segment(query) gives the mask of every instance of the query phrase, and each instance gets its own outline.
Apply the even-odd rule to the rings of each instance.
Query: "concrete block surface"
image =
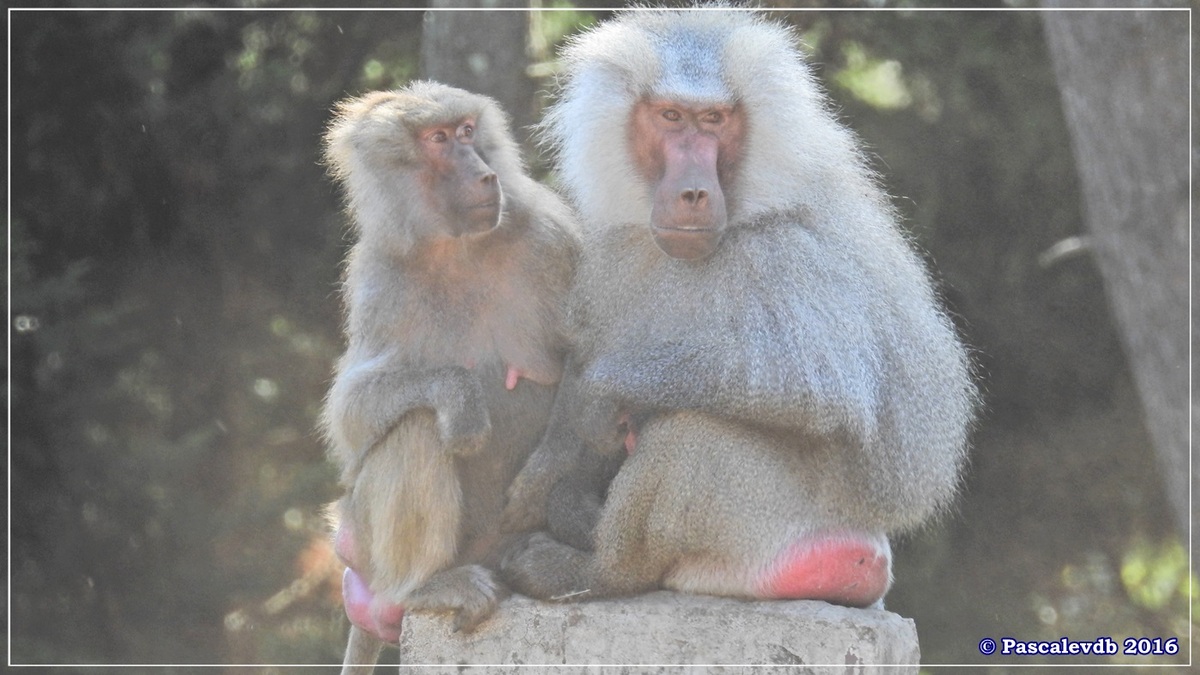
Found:
[[[815,601],[745,601],[662,591],[637,597],[575,603],[544,603],[516,595],[503,603],[499,611],[471,634],[453,633],[448,615],[410,613],[405,615],[399,652],[402,664],[456,665],[431,672],[480,673],[513,673],[523,665],[593,666],[552,671],[601,672],[596,666],[625,666],[602,672],[641,673],[678,671],[670,665],[709,665],[700,672],[737,672],[737,666],[775,666],[754,669],[754,673],[855,672],[917,673],[919,649],[914,621],[883,610],[845,608]],[[879,665],[897,666],[882,670]]]

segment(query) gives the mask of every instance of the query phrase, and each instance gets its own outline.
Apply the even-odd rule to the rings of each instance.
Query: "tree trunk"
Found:
[[[526,3],[520,0],[433,0],[430,11],[426,12],[420,59],[421,77],[438,81],[492,97],[498,101],[511,117],[518,140],[527,146],[527,134],[522,130],[534,121],[535,112],[534,83],[527,75],[529,60],[526,49],[529,26],[529,11],[486,11],[461,9],[467,7],[512,8],[526,7]]]
[[[1146,421],[1164,477],[1168,498],[1182,531],[1187,532],[1189,515],[1189,457],[1189,183],[1189,16],[1187,11],[1047,11],[1043,15],[1047,39],[1059,83],[1085,202],[1083,216],[1142,400]]]

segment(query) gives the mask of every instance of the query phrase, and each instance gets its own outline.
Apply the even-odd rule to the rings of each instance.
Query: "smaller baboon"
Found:
[[[501,570],[515,590],[540,598],[602,597],[660,588],[740,597],[818,599],[851,606],[878,605],[892,583],[889,535],[914,529],[946,506],[957,488],[976,400],[967,354],[850,131],[837,122],[787,28],[745,11],[629,11],[573,40],[564,52],[563,90],[542,124],[560,173],[585,225],[583,253],[569,301],[571,352],[548,433],[512,486],[503,522],[514,529],[545,526],[561,540],[537,532],[508,550]],[[572,517],[558,514],[573,471],[587,499]],[[580,441],[602,455],[624,461],[615,478],[579,453]]]
[[[343,590],[352,626],[344,670],[375,664],[383,638],[396,641],[404,610],[454,610],[456,628],[471,629],[492,612],[505,590],[491,572],[504,539],[498,525],[507,486],[545,431],[564,357],[561,310],[577,258],[578,234],[570,212],[555,195],[526,175],[504,114],[492,99],[432,82],[416,82],[402,90],[373,93],[341,102],[325,137],[325,158],[331,174],[344,188],[357,239],[348,256],[343,287],[348,347],[339,361],[324,412],[324,425],[346,494],[337,507],[340,523],[334,546],[348,566]]]

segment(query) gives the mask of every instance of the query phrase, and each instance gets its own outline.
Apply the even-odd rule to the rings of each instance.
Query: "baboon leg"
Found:
[[[370,675],[373,671],[383,646],[382,641],[362,628],[352,625],[350,629],[342,671],[342,675]]]
[[[502,564],[503,576],[515,590],[535,598],[551,600],[573,600],[628,595],[657,588],[670,563],[670,556],[661,552],[651,553],[645,548],[647,514],[639,510],[658,479],[655,467],[641,467],[636,457],[625,464],[610,487],[609,498],[595,528],[596,552],[583,551],[558,541],[542,531],[526,536],[511,547]]]

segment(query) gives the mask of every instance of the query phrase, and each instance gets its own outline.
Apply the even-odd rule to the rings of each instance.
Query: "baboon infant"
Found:
[[[373,665],[381,645],[377,637],[396,641],[403,610],[452,610],[457,627],[470,629],[493,611],[505,589],[492,574],[503,540],[498,523],[508,485],[544,431],[561,374],[564,344],[560,316],[577,256],[578,237],[570,212],[553,193],[527,177],[503,113],[491,99],[432,82],[418,82],[398,91],[377,92],[340,102],[325,138],[325,156],[331,175],[343,186],[357,239],[347,258],[343,291],[348,345],[338,364],[323,416],[332,456],[347,494],[337,505],[341,522],[334,546],[349,565],[344,584],[347,611],[353,623],[345,665]]]
[[[877,605],[891,586],[890,535],[915,528],[945,507],[957,488],[976,400],[966,352],[938,301],[925,268],[899,229],[892,208],[848,129],[837,122],[787,28],[745,11],[630,11],[576,38],[565,48],[561,94],[541,125],[584,228],[583,255],[569,302],[573,351],[550,430],[510,490],[505,527],[564,529],[552,487],[566,477],[599,476],[568,532],[575,547],[539,533],[509,551],[501,570],[514,589],[539,598],[603,597],[659,588],[755,598],[806,598],[856,606]],[[579,439],[597,453],[626,458],[600,504],[609,470],[578,453]]]

